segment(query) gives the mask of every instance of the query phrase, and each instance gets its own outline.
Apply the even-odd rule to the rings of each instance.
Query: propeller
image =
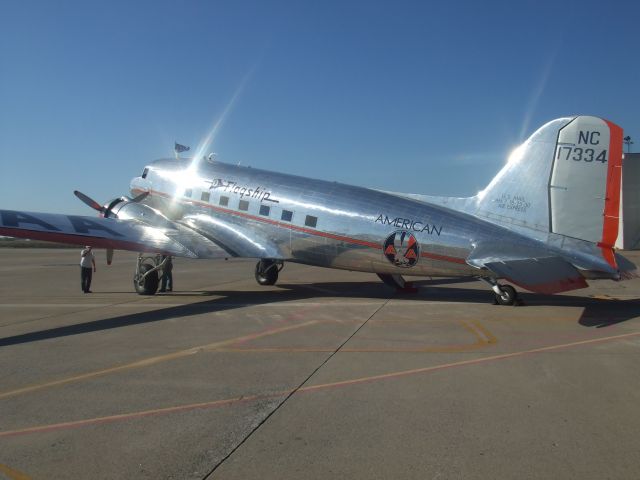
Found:
[[[77,190],[74,190],[74,195],[91,208],[101,213],[103,216],[108,217],[112,210],[115,205],[123,201],[127,201],[137,203],[141,201],[146,198],[149,194],[149,192],[143,192],[135,197],[133,198],[125,196],[117,198],[108,203],[104,205],[101,205],[93,199],[87,195]]]
[[[91,208],[99,212],[104,217],[108,217],[115,205],[123,201],[127,201],[135,203],[139,202],[146,198],[149,194],[149,192],[143,192],[135,197],[131,198],[126,196],[117,198],[105,205],[101,205],[93,199],[85,194],[77,190],[74,190],[74,195]],[[114,252],[113,248],[106,248],[107,265],[111,265],[113,258]]]
[[[106,208],[98,203],[94,200],[88,196],[78,190],[74,190],[74,195],[80,199],[80,200],[91,208],[99,212],[105,214]]]

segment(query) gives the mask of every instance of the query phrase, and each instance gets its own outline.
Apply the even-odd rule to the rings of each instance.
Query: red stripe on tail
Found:
[[[623,140],[623,132],[622,128],[615,124],[605,120],[610,130],[609,161],[607,175],[605,201],[603,216],[603,229],[602,238],[598,245],[601,247],[604,259],[614,268],[618,269],[613,250],[618,235],[619,221],[622,166]]]

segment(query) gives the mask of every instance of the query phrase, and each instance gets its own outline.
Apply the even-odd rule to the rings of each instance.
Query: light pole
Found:
[[[623,138],[624,142],[627,146],[627,153],[630,153],[630,145],[634,143],[635,142],[631,141],[631,137],[629,136],[627,136]]]

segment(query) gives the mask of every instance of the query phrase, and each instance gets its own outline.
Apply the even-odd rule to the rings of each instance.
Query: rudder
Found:
[[[617,237],[619,220],[623,133],[621,128],[610,122],[594,117],[578,117],[559,131],[549,187],[551,232],[585,240],[607,247],[613,247]]]

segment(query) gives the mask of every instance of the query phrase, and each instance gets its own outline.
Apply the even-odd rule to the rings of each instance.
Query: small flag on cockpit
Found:
[[[175,143],[174,149],[176,153],[180,153],[183,152],[191,150],[189,146],[185,146],[177,143]]]

